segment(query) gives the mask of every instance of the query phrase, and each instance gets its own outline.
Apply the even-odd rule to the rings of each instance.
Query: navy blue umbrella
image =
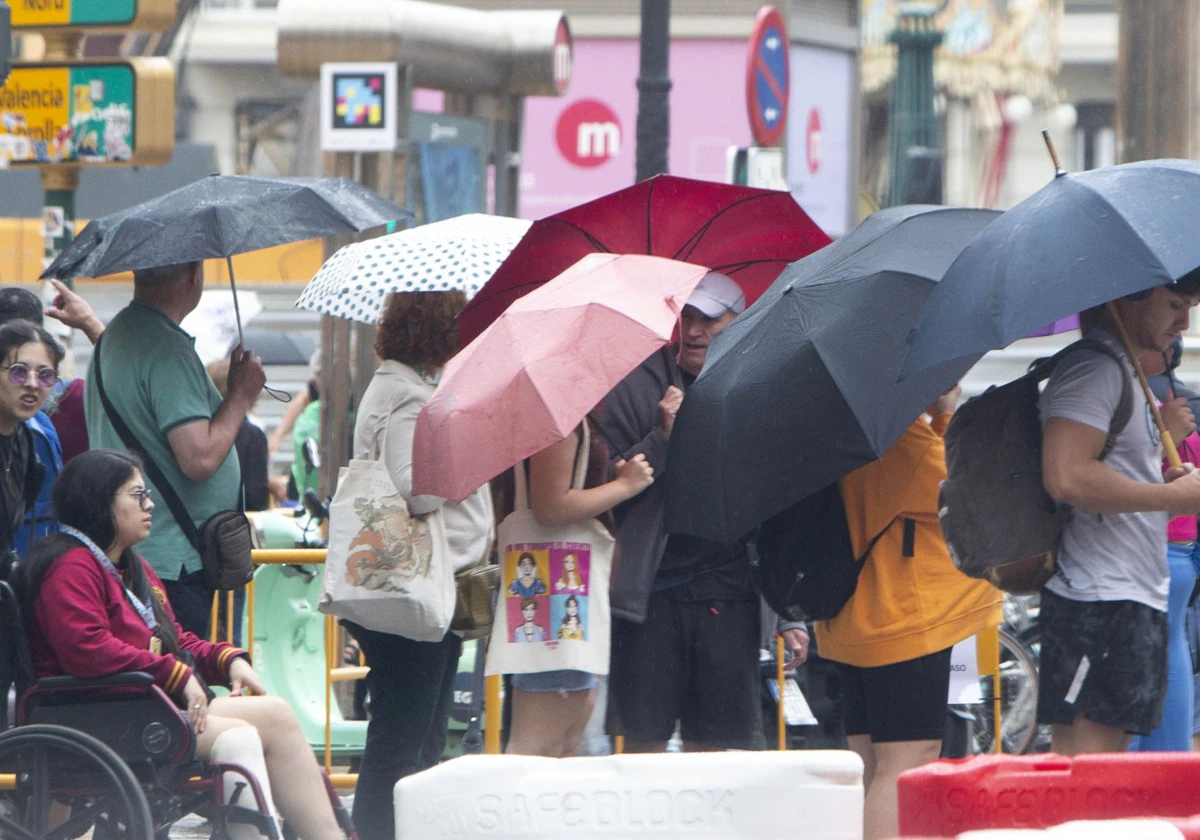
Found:
[[[925,308],[901,367],[901,377],[932,365],[1001,348],[1054,321],[1145,289],[1175,281],[1200,266],[1200,163],[1189,160],[1151,160],[1060,176],[1012,209],[976,237],[950,267]]]
[[[687,393],[671,434],[666,473],[668,530],[725,542],[734,541],[767,519],[860,466],[880,457],[931,403],[960,379],[976,358],[954,360],[897,384],[899,364],[910,334],[939,279],[967,242],[999,216],[997,211],[926,206],[905,206],[879,211],[833,244],[787,267],[764,295],[712,341],[704,369]]]

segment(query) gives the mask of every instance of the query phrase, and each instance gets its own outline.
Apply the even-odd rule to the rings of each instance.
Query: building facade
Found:
[[[640,0],[567,0],[520,6],[563,9],[568,15],[574,40],[573,79],[563,98],[529,97],[524,104],[519,214],[531,218],[544,216],[633,183],[634,175]],[[275,67],[276,4],[270,0],[202,0],[194,28],[181,34],[174,49],[182,64],[186,131],[190,140],[214,145],[223,171],[315,174],[322,164],[315,148],[313,85],[280,77]],[[751,144],[746,102],[747,41],[762,0],[673,0],[670,67],[672,78],[669,167],[674,175],[725,181],[728,148]],[[806,121],[814,110],[813,95],[823,95],[829,102],[815,133],[807,122],[799,131],[809,176],[801,186],[822,204],[825,225],[838,234],[854,221],[855,140],[857,75],[857,0],[793,0],[789,8],[794,68],[792,94]],[[417,91],[413,105],[418,110],[440,112],[444,98],[436,91]],[[483,10],[496,9],[494,0],[461,0],[457,5]],[[829,72],[837,74],[838,86],[829,86]]]

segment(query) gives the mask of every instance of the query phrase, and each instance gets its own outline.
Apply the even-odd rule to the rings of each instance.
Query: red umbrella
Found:
[[[646,254],[707,266],[736,280],[743,287],[749,305],[771,284],[785,266],[827,245],[831,240],[787,193],[662,175],[535,222],[517,246],[457,319],[464,346],[473,340],[514,301],[569,268],[589,253]]]

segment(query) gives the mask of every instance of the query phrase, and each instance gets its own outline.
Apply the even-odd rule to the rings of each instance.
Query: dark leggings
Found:
[[[345,626],[358,642],[370,669],[365,680],[368,689],[370,720],[354,799],[353,818],[361,840],[395,840],[393,790],[398,779],[438,764],[444,748],[462,639],[449,633],[439,642],[418,642],[392,634],[375,632],[346,621]]]

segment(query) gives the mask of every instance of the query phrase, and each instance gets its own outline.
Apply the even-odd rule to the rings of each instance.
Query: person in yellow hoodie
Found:
[[[1001,624],[1001,593],[988,583],[963,576],[952,563],[941,532],[938,515],[938,486],[946,477],[944,434],[961,392],[958,386],[931,405],[881,458],[845,476],[839,483],[856,556],[862,556],[873,538],[882,533],[866,560],[854,594],[835,618],[814,623],[820,656],[835,662],[842,686],[845,727],[850,747],[863,759],[865,770],[864,840],[893,837],[898,834],[896,781],[899,774],[938,758],[946,719],[951,647],[985,628]]]

